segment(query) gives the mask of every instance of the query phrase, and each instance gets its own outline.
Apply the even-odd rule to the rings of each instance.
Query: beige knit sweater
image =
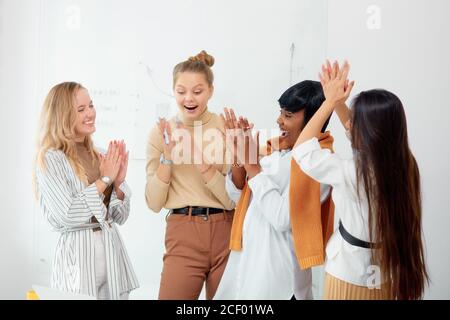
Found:
[[[230,210],[234,208],[235,204],[229,197],[225,189],[225,177],[231,165],[225,164],[225,145],[222,138],[217,140],[218,136],[222,136],[220,132],[224,133],[224,124],[220,116],[206,110],[199,118],[194,121],[186,119],[179,112],[178,117],[189,131],[193,135],[201,129],[203,138],[202,149],[208,151],[213,148],[222,149],[224,157],[212,164],[216,170],[215,174],[206,184],[197,168],[192,164],[173,164],[171,178],[170,182],[166,184],[158,178],[156,172],[160,164],[160,157],[163,152],[163,146],[159,129],[157,125],[151,130],[147,147],[147,163],[146,168],[147,178],[145,194],[148,207],[154,212],[158,212],[163,208],[171,209],[189,206],[197,206],[219,208]],[[176,118],[168,120],[173,132],[176,127]],[[211,140],[211,133],[216,132],[215,138]]]

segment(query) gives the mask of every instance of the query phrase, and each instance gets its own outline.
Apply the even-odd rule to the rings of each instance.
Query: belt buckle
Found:
[[[198,215],[203,218],[204,221],[208,221],[209,217],[209,208],[210,207],[206,208],[206,214],[204,214]]]

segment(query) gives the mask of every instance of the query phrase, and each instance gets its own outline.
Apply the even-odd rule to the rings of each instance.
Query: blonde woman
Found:
[[[155,212],[159,212],[163,207],[169,209],[165,239],[166,250],[160,286],[159,299],[197,299],[205,283],[206,299],[212,299],[219,283],[229,255],[229,240],[234,206],[225,189],[225,176],[230,167],[225,164],[225,145],[222,140],[225,129],[221,117],[208,111],[207,104],[213,93],[213,74],[211,68],[214,62],[214,58],[203,51],[198,55],[176,65],[173,72],[173,87],[179,110],[177,117],[167,121],[163,119],[151,131],[147,154],[147,174],[146,197],[148,207]],[[181,145],[175,136],[183,132],[183,140],[188,141],[194,137],[194,152],[190,152],[192,144],[187,148],[181,148],[187,161],[179,161],[176,156]],[[208,158],[208,150],[216,150],[214,159]]]
[[[88,92],[82,85],[74,82],[64,82],[53,87],[46,97],[42,111],[36,159],[35,182],[37,198],[44,215],[53,228],[60,233],[53,263],[51,286],[64,291],[94,296],[98,299],[128,299],[129,292],[139,286],[116,225],[125,223],[129,215],[131,192],[125,180],[128,163],[128,153],[124,142],[113,141],[105,154],[101,154],[93,145],[91,136],[95,131],[96,112]]]

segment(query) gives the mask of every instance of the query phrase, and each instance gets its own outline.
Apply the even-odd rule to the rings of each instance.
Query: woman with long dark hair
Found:
[[[293,156],[305,173],[322,183],[330,184],[333,188],[332,195],[335,206],[335,223],[337,227],[327,246],[327,255],[324,299],[420,299],[423,295],[425,285],[428,280],[422,238],[422,219],[420,176],[417,163],[409,147],[405,113],[401,102],[397,96],[385,90],[373,90],[362,92],[354,99],[351,113],[344,104],[354,84],[347,81],[349,69],[347,62],[341,70],[336,62],[332,68],[329,64],[322,68],[321,79],[326,100],[299,136]],[[334,109],[348,131],[353,151],[353,159],[345,160],[325,149],[321,149],[315,137]]]

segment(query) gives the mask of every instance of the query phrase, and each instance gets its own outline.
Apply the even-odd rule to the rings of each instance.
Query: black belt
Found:
[[[344,227],[341,221],[339,221],[339,230],[341,235],[345,241],[352,245],[364,248],[371,249],[377,249],[381,247],[381,243],[373,243],[364,241],[357,238],[351,235]]]
[[[202,216],[214,214],[223,213],[226,211],[223,209],[216,208],[202,207],[194,207],[196,206],[190,207],[188,205],[188,207],[172,209],[172,214],[183,214],[188,215],[189,213],[189,209],[192,208],[191,216]]]

